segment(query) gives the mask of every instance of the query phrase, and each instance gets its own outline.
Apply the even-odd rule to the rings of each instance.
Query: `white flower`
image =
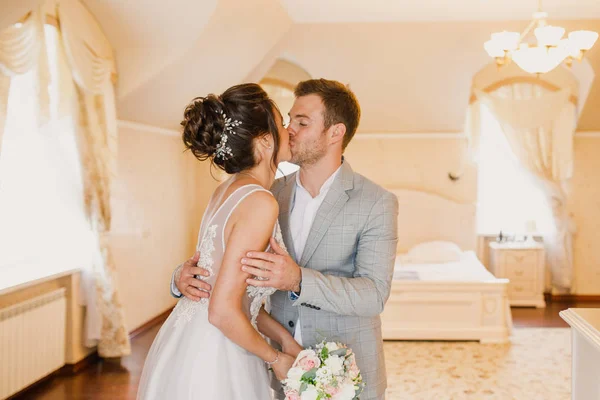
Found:
[[[353,384],[345,384],[337,394],[333,396],[331,400],[352,400],[355,396],[356,391]]]
[[[304,373],[304,371],[299,367],[294,367],[289,370],[287,375],[287,379],[285,381],[285,385],[294,390],[299,391],[301,385],[301,381],[300,380]]]
[[[289,379],[284,381],[285,385],[292,390],[299,391],[301,386],[301,382],[299,381],[289,380]]]
[[[308,386],[301,394],[301,400],[315,400],[319,397],[319,393],[316,387],[312,385],[308,385]]]
[[[338,356],[331,356],[325,361],[325,365],[331,369],[331,371],[334,375],[338,375],[342,373],[344,370],[343,359]]]
[[[326,382],[331,378],[332,374],[332,373],[331,369],[327,366],[323,366],[317,370],[316,375],[317,380],[318,380],[322,382]]]
[[[299,358],[302,356],[317,356],[317,354],[314,350],[310,349],[304,349],[298,354],[297,358]]]
[[[293,367],[295,368],[290,368],[287,375],[288,379],[297,380],[299,381],[305,372],[299,367]]]
[[[295,381],[292,383],[286,383],[289,388],[297,392],[299,392],[302,384],[303,383],[299,381]]]
[[[327,348],[329,352],[332,352],[339,349],[339,346],[334,342],[328,342],[326,345]]]

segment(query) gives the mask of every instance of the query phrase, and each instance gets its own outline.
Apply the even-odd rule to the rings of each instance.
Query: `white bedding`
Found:
[[[427,264],[403,263],[401,255],[397,256],[396,261],[393,280],[420,281],[441,281],[464,282],[478,282],[495,281],[496,277],[488,271],[482,263],[478,259],[473,251],[463,251],[460,261],[443,263]]]

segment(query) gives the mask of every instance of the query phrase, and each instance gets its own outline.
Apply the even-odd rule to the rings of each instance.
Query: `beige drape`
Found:
[[[92,270],[91,282],[95,288],[97,313],[88,320],[88,339],[97,340],[99,354],[104,357],[117,357],[130,353],[130,343],[125,325],[123,309],[116,287],[115,268],[108,240],[111,226],[111,186],[116,173],[117,145],[117,135],[114,93],[111,77],[116,69],[111,47],[98,24],[89,11],[79,1],[69,0],[58,4],[58,14],[63,44],[71,70],[72,76],[76,84],[80,110],[79,117],[79,144],[84,175],[85,202],[88,215],[97,239],[97,252]],[[88,304],[95,299],[88,297]]]
[[[577,107],[570,87],[554,90],[533,80],[527,81],[521,79],[510,81],[486,91],[474,89],[475,100],[471,106],[471,130],[476,130],[479,102],[485,104],[497,118],[512,150],[523,167],[532,176],[532,181],[542,189],[553,212],[554,230],[544,235],[548,264],[551,272],[553,291],[562,293],[571,291],[573,276],[573,235],[575,231],[575,225],[567,210],[568,184],[573,168],[573,137],[577,122]]]
[[[10,25],[0,32],[0,155],[6,117],[11,78],[17,75],[24,74],[35,68],[37,72],[37,81],[40,123],[47,123],[49,116],[49,96],[48,91],[49,75],[44,33],[44,18],[42,10],[38,8],[30,11],[29,17],[23,22]]]
[[[98,352],[103,357],[119,357],[130,353],[130,343],[115,279],[115,268],[109,244],[111,221],[111,186],[116,173],[117,145],[116,113],[112,78],[115,72],[115,64],[111,47],[98,24],[88,10],[77,0],[55,0],[56,18],[60,32],[60,52],[66,60],[61,63],[61,76],[66,76],[75,83],[78,129],[77,135],[84,180],[84,197],[87,215],[96,240],[93,264],[82,269],[84,296],[86,303],[86,342],[90,345],[98,345]],[[38,54],[45,54],[43,32],[44,15],[37,11],[32,11],[31,15],[20,25],[13,25],[0,33],[0,64],[3,68],[0,80],[0,124],[5,108],[10,74],[28,70],[34,66],[38,68],[41,76],[48,76],[48,66]],[[47,88],[48,82],[40,79],[40,88]],[[70,109],[66,104],[60,104],[59,110]],[[61,98],[61,103],[73,100]]]

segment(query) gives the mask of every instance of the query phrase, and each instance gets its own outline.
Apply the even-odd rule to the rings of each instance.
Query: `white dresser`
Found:
[[[490,271],[498,278],[504,278],[509,279],[509,299],[511,306],[533,306],[539,308],[543,308],[546,306],[544,298],[545,276],[545,253],[543,245],[538,242],[533,241],[529,242],[508,242],[504,243],[494,242],[490,242]]]
[[[600,400],[600,309],[588,308],[575,308],[562,311],[558,314],[571,326],[572,340],[572,400]]]

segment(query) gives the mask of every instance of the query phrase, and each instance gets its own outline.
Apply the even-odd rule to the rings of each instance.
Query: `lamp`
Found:
[[[535,220],[529,220],[525,222],[525,224],[526,242],[530,243],[535,241],[533,237],[533,235],[537,233],[537,228]]]
[[[559,66],[563,62],[568,66],[572,65],[573,60],[581,61],[587,51],[591,49],[599,37],[597,32],[582,30],[569,33],[567,38],[563,38],[566,30],[561,27],[549,25],[546,20],[548,16],[542,9],[541,0],[539,0],[538,11],[533,14],[533,19],[528,26],[522,33],[505,31],[491,34],[491,39],[484,43],[484,48],[490,57],[494,58],[499,67],[514,61],[520,68],[529,73],[539,74],[548,72]],[[532,31],[537,43],[532,45],[525,41]]]

